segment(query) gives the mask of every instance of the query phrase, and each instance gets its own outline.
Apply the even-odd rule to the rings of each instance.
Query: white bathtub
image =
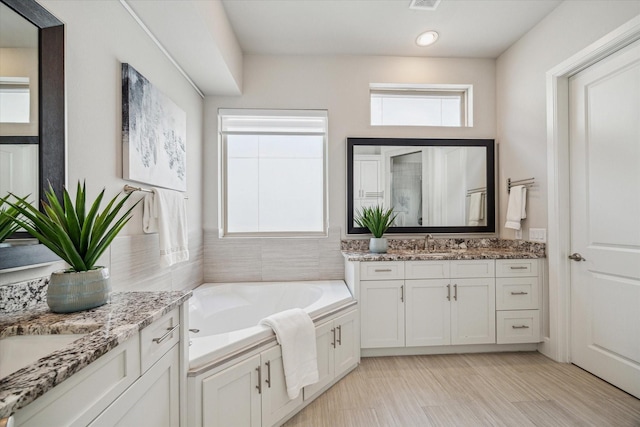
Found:
[[[193,290],[193,297],[189,299],[189,328],[199,330],[198,334],[190,332],[189,368],[192,372],[260,342],[274,337],[270,328],[258,325],[259,321],[268,315],[293,308],[303,308],[314,320],[337,308],[353,302],[353,298],[346,284],[340,280],[326,281],[274,282],[237,283],[219,284],[204,284]]]

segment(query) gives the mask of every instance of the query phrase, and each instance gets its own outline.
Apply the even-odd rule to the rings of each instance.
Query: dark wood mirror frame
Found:
[[[42,197],[50,182],[57,194],[61,194],[65,181],[65,98],[64,55],[64,24],[34,0],[0,0],[3,3],[37,27],[39,34],[39,107],[39,124],[38,128],[39,148],[39,193]],[[39,265],[60,259],[42,244],[17,245],[0,249],[0,270],[12,269],[32,265]]]
[[[495,221],[496,210],[495,179],[495,141],[491,139],[422,139],[400,138],[347,138],[347,234],[365,234],[370,232],[365,228],[354,226],[354,147],[361,146],[420,146],[449,147],[453,146],[486,147],[486,181],[487,185],[486,200],[487,211],[486,216],[488,225],[480,226],[422,226],[390,227],[386,233],[414,234],[427,233],[495,233],[496,226]]]

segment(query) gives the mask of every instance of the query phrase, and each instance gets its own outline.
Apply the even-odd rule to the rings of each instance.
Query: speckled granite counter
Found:
[[[389,239],[389,250],[384,254],[375,254],[368,251],[368,240],[362,239],[342,240],[341,247],[343,254],[348,261],[407,261],[430,260],[462,260],[485,259],[531,259],[544,258],[546,245],[542,243],[491,238],[492,239],[462,239],[444,238],[432,239],[428,250],[425,250],[426,239]]]
[[[187,300],[191,295],[191,291],[162,292],[122,292],[113,294],[110,303],[91,310],[67,314],[56,314],[51,312],[44,302],[31,309],[9,312],[0,312],[0,338],[17,335],[62,334],[88,334],[69,345],[6,377],[0,379],[0,419],[6,417],[35,400],[44,393],[90,364],[109,351]]]
[[[453,250],[445,252],[430,252],[406,250],[390,250],[384,254],[377,254],[361,251],[343,251],[343,254],[348,261],[407,261],[430,260],[463,260],[486,259],[533,259],[545,257],[532,252],[516,251],[509,249],[503,249],[473,248],[475,249],[457,250]]]

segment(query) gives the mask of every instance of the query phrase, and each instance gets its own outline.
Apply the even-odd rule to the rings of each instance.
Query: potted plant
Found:
[[[139,201],[131,207],[123,214],[119,215],[130,195],[128,194],[118,201],[119,194],[110,200],[103,211],[98,212],[105,190],[103,189],[88,210],[86,210],[86,186],[78,181],[75,205],[65,187],[61,204],[52,187],[45,193],[46,201],[42,201],[43,213],[23,199],[17,198],[17,202],[6,202],[14,209],[13,213],[3,212],[2,217],[11,217],[13,222],[21,227],[70,265],[70,269],[52,272],[47,294],[47,303],[53,312],[64,313],[84,310],[102,305],[108,302],[111,291],[108,268],[94,265],[131,217],[130,213]]]
[[[369,248],[372,253],[386,253],[387,249],[387,240],[382,236],[394,221],[397,215],[393,215],[393,208],[386,209],[379,205],[371,207],[363,207],[361,210],[357,211],[354,220],[358,226],[367,228],[373,235],[373,236],[370,240]]]

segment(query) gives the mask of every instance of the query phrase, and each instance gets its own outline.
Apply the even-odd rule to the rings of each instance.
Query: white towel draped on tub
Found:
[[[188,232],[184,194],[175,191],[153,188],[152,193],[145,195],[143,210],[143,229],[145,233],[158,233],[160,250],[160,265],[166,267],[189,259],[188,242]]]
[[[525,186],[521,185],[512,187],[510,191],[509,196],[505,227],[517,230],[521,230],[521,220],[526,218],[526,195],[527,191]]]
[[[316,383],[319,379],[319,375],[317,361],[315,328],[312,320],[304,310],[295,308],[271,315],[261,320],[259,324],[271,327],[276,334],[278,342],[281,346],[285,381],[289,398],[295,400],[304,386]]]

